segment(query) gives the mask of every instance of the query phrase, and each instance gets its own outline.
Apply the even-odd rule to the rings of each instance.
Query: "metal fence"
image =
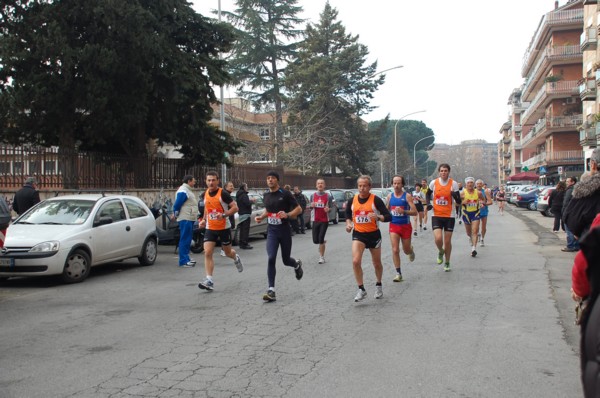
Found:
[[[176,188],[181,184],[182,177],[187,174],[193,175],[199,180],[203,180],[207,171],[214,170],[220,173],[220,167],[211,167],[199,165],[191,165],[183,159],[170,159],[154,156],[142,156],[132,157],[96,152],[67,152],[55,147],[50,148],[25,146],[20,147],[0,146],[0,186],[7,191],[20,188],[27,177],[35,176],[38,181],[38,187],[43,190],[96,190],[100,189],[117,190]],[[233,182],[236,187],[244,181],[251,187],[266,186],[266,173],[274,167],[267,165],[235,165],[227,169],[226,179]],[[290,170],[276,169],[281,177],[281,184],[297,185],[303,188],[313,188],[318,177],[313,175],[301,175]],[[342,177],[324,177],[329,188],[350,188],[355,186],[355,179]]]

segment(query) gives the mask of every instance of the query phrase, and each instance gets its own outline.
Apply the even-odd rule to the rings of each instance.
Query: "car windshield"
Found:
[[[29,224],[83,224],[89,216],[96,202],[88,200],[67,199],[63,200],[51,200],[45,201],[19,219],[16,223]]]
[[[343,191],[330,191],[330,192],[335,200],[339,202],[344,202],[345,200],[345,195]]]

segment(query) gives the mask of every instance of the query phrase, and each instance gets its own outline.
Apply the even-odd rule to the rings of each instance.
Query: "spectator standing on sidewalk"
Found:
[[[25,183],[22,188],[17,191],[14,197],[13,204],[13,210],[19,215],[24,213],[36,204],[40,202],[40,198],[39,193],[37,189],[37,181],[35,177],[28,177],[25,181]]]
[[[242,183],[239,188],[236,194],[236,200],[238,207],[238,211],[239,219],[238,217],[239,243],[240,249],[248,250],[254,248],[249,243],[249,233],[251,220],[252,206],[252,202],[249,196],[247,185],[246,183]]]
[[[572,194],[574,187],[577,182],[577,177],[568,177],[566,181],[567,188],[566,189],[563,204],[562,212],[561,216],[564,221],[564,214],[572,198]],[[561,249],[564,252],[575,252],[579,250],[579,246],[578,241],[565,223],[563,221],[563,225],[567,236],[567,246]]]
[[[179,256],[179,267],[189,268],[194,266],[197,262],[189,257],[190,250],[190,246],[192,239],[193,225],[197,218],[198,211],[196,198],[192,190],[196,183],[196,179],[191,175],[184,175],[183,182],[176,193],[175,202],[173,206],[173,211],[172,220],[176,219],[179,225],[180,234],[178,250]]]
[[[297,232],[302,233],[300,234],[305,234],[305,229],[304,213],[307,207],[307,203],[306,198],[298,186],[294,186],[294,196],[296,200],[301,207],[302,211],[301,215],[298,217],[296,221],[298,228]]]
[[[559,232],[561,228],[562,223],[561,218],[562,211],[564,198],[566,189],[566,185],[564,181],[559,181],[556,186],[555,190],[551,193],[549,199],[548,204],[554,217],[554,221],[553,232]],[[562,225],[562,229],[564,230],[564,225]]]
[[[589,229],[594,218],[600,211],[600,174],[597,167],[600,163],[600,148],[596,148],[592,153],[590,160],[590,173],[584,175],[574,188],[572,198],[564,214],[563,220],[576,238],[581,237],[585,231]]]

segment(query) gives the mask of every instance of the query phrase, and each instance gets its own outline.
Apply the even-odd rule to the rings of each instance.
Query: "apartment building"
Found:
[[[457,145],[437,144],[429,151],[429,159],[436,161],[438,165],[445,162],[451,166],[451,177],[457,181],[464,182],[465,178],[471,176],[477,179],[481,179],[491,187],[498,184],[498,172],[497,145],[494,143],[489,143],[484,140],[466,140]],[[437,170],[428,170],[428,174],[432,176],[437,176]]]
[[[509,121],[503,124],[500,130],[502,137],[498,146],[499,169],[501,184],[510,177],[523,171],[534,171],[539,175],[542,183],[551,183],[573,175],[579,175],[583,172],[584,154],[580,141],[580,129],[584,121],[582,106],[582,100],[588,101],[587,80],[582,79],[583,54],[581,41],[584,24],[584,0],[571,0],[559,7],[557,1],[554,9],[543,16],[525,52],[521,73],[524,79],[524,84],[512,92],[509,98],[510,112]]]

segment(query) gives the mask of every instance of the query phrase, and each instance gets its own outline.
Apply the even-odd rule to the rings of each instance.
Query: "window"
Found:
[[[137,203],[134,201],[130,199],[124,199],[125,204],[127,208],[129,215],[131,219],[136,218],[143,217],[147,215],[148,214],[146,210]]]
[[[23,174],[24,172],[24,165],[22,161],[15,161],[13,164],[13,173],[16,174]]]
[[[125,211],[120,200],[112,200],[102,205],[97,214],[96,221],[97,221],[102,217],[111,217],[114,223],[115,222],[126,220]]]
[[[56,174],[56,161],[52,160],[53,161],[44,161],[44,173],[47,174]]]
[[[10,162],[0,162],[0,174],[11,174],[10,167]]]
[[[29,161],[29,167],[28,174],[32,175],[33,174],[40,174],[41,170],[40,169],[40,162],[38,161]]]
[[[259,136],[261,140],[269,140],[270,138],[270,134],[269,129],[261,129],[259,133]]]

